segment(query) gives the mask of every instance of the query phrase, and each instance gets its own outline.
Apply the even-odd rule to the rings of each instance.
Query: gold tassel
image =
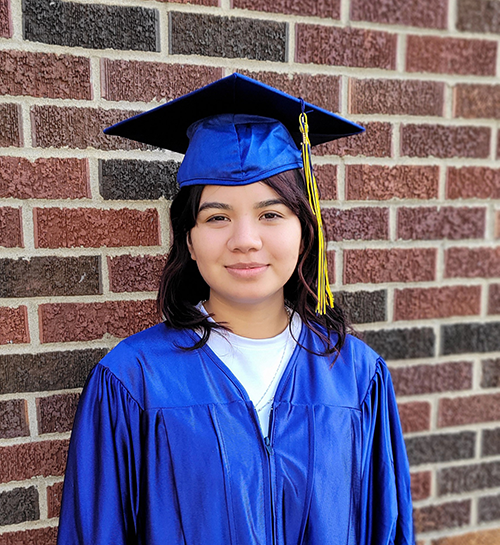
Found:
[[[317,220],[319,249],[318,254],[318,270],[317,303],[316,312],[321,315],[325,314],[327,303],[332,309],[334,305],[334,299],[329,284],[326,251],[326,244],[321,214],[318,189],[312,166],[311,155],[311,146],[308,133],[309,132],[307,116],[304,110],[304,102],[303,105],[303,110],[299,117],[300,130],[302,134],[302,140],[301,149],[304,167],[304,174],[307,187],[310,206]]]

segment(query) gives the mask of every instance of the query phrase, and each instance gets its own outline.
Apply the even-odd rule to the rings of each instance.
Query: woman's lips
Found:
[[[226,268],[230,274],[236,277],[241,278],[252,278],[257,276],[267,270],[268,266],[267,264],[257,263],[238,263],[226,266]]]

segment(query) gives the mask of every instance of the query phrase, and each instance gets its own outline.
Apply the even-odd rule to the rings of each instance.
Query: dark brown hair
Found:
[[[209,298],[209,287],[199,273],[196,262],[191,259],[187,244],[187,235],[196,223],[201,196],[204,186],[196,185],[182,188],[172,202],[170,213],[173,240],[161,279],[157,302],[159,310],[168,326],[178,329],[198,329],[202,334],[200,341],[193,346],[185,349],[195,349],[205,345],[213,328],[226,328],[211,321],[196,306],[199,302]],[[300,170],[296,169],[278,174],[262,181],[274,190],[283,200],[286,205],[299,219],[302,230],[303,249],[294,272],[284,287],[284,295],[287,306],[299,315],[306,326],[320,337],[324,345],[323,355],[338,353],[344,344],[346,332],[346,324],[342,310],[336,304],[332,310],[328,306],[326,315],[317,315],[315,311],[317,300],[315,289],[317,281],[318,246],[317,223],[308,202],[303,176]]]

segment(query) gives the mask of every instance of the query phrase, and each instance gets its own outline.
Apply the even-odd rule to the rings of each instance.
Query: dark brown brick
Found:
[[[221,68],[196,65],[168,64],[157,62],[145,62],[119,59],[115,60],[107,59],[101,59],[102,83],[102,94],[105,99],[115,101],[131,101],[148,102],[154,100],[171,100],[195,90],[224,76]]]
[[[442,116],[444,104],[444,84],[439,82],[411,80],[369,79],[349,79],[349,112],[355,114],[378,114],[401,115]]]
[[[436,249],[417,248],[411,249],[376,249],[344,250],[344,282],[348,284],[363,282],[364,283],[407,282],[430,281],[435,279],[436,259]]]
[[[377,322],[386,321],[387,315],[386,290],[378,290],[376,291],[366,291],[346,292],[348,291],[334,293],[335,303],[341,307],[349,322],[356,324]]]
[[[497,45],[495,41],[466,39],[434,36],[407,36],[407,45],[406,68],[408,72],[423,72],[466,75],[489,76],[494,76],[496,72]]]
[[[485,463],[466,465],[452,467],[439,470],[437,475],[438,491],[439,496],[452,493],[460,493],[483,489],[492,488],[500,486],[500,462]]]
[[[491,530],[475,531],[470,533],[437,539],[432,541],[432,545],[498,545],[500,538],[500,530]],[[423,545],[424,544],[419,542],[419,545]]]
[[[391,375],[397,396],[417,395],[438,392],[465,390],[472,388],[472,376],[473,364],[470,362],[448,362],[435,365],[419,365],[391,368]]]
[[[328,143],[315,146],[312,150],[314,155],[323,156],[327,155],[346,156],[355,156],[390,157],[392,153],[392,127],[390,123],[378,122],[362,123],[366,131],[358,135],[338,139]]]
[[[456,20],[457,29],[465,31],[485,33],[500,33],[500,7],[497,2],[489,0],[457,0],[457,22]]]
[[[492,315],[493,314],[500,314],[500,284],[492,284],[489,286],[488,297],[488,314]]]
[[[158,0],[156,1],[165,2],[171,2],[181,4],[191,4],[195,5],[212,6],[219,6],[220,4],[220,0]]]
[[[95,295],[101,293],[100,280],[100,260],[99,256],[63,257],[48,256],[40,257],[36,256],[29,259],[0,259],[0,276],[2,280],[0,287],[0,297],[24,297],[84,295]]]
[[[66,463],[68,440],[54,440],[52,441],[40,441],[9,446],[0,447],[0,482],[5,482],[26,480],[36,476],[63,476]]]
[[[485,158],[489,157],[491,130],[486,127],[458,126],[430,125],[432,124],[416,125],[410,124],[401,126],[401,151],[402,155],[413,157],[425,157],[432,156],[442,158],[462,157],[479,158]]]
[[[454,88],[454,116],[466,118],[489,118],[500,119],[500,85],[457,84]]]
[[[12,248],[13,247],[23,247],[22,221],[20,208],[4,207],[0,207],[0,246]]]
[[[480,353],[496,351],[500,351],[500,322],[487,322],[485,323],[462,323],[446,325],[441,326],[441,351],[442,355],[470,353]]]
[[[486,215],[486,208],[458,207],[425,207],[399,208],[397,214],[397,237],[406,240],[436,240],[443,239],[454,240],[484,238]]]
[[[21,344],[30,342],[27,310],[26,306],[21,306],[16,308],[6,307],[0,307],[0,345],[7,344]]]
[[[212,57],[237,58],[245,58],[263,61],[286,62],[287,58],[287,42],[288,24],[274,21],[236,17],[223,17],[214,15],[171,11],[169,15],[170,41],[170,53],[184,55],[200,55]]]
[[[139,301],[109,301],[102,303],[65,303],[43,304],[39,306],[40,324],[40,335],[42,343],[59,342],[86,341],[103,338],[106,334],[116,338],[123,338],[156,324],[159,320],[154,300],[141,300]]]
[[[48,518],[52,518],[59,517],[61,505],[63,485],[63,482],[59,482],[47,487],[47,496]]]
[[[481,388],[496,388],[500,387],[500,359],[488,359],[481,362],[482,367],[481,382]]]
[[[320,199],[325,200],[337,200],[337,165],[323,164],[321,165],[314,165],[314,172],[320,195]]]
[[[0,401],[0,439],[27,436],[29,435],[29,426],[27,418],[27,410],[26,401],[22,399],[15,399],[11,400]]]
[[[0,72],[2,76],[0,83],[0,94],[7,95],[26,95],[40,97],[70,99],[92,99],[90,76],[90,62],[88,58],[21,51],[0,51]]]
[[[21,108],[19,104],[0,104],[0,147],[10,147],[8,146],[20,147],[23,145],[22,126],[20,116],[21,118]]]
[[[500,454],[500,428],[496,428],[494,429],[486,429],[482,431],[482,435],[481,446],[482,447],[481,454],[483,456],[492,456]]]
[[[45,106],[34,106],[31,110],[31,117],[33,137],[33,146],[45,148],[60,148],[64,147],[85,149],[89,147],[104,150],[114,150],[119,149],[126,150],[144,148],[142,144],[125,138],[105,135],[102,129],[141,112],[136,111],[108,110],[93,108]]]
[[[396,329],[369,331],[365,331],[362,336],[366,343],[370,346],[382,357],[387,360],[403,360],[415,358],[426,358],[434,356],[435,348],[435,336],[432,328],[410,328],[406,329]]]
[[[419,533],[436,531],[444,529],[461,527],[469,524],[471,515],[471,500],[464,500],[435,505],[428,506],[415,509],[414,516],[415,531]]]
[[[327,240],[333,241],[352,240],[387,240],[389,236],[389,209],[380,207],[364,207],[362,208],[343,209],[335,208],[327,208],[323,209],[322,214]]]
[[[0,493],[0,526],[13,524],[17,524],[28,521],[36,520],[40,519],[38,491],[35,485],[27,488],[21,487],[5,491]]]
[[[446,191],[448,199],[468,199],[472,198],[485,199],[500,199],[500,170],[486,167],[479,167],[468,166],[460,168],[448,166]]]
[[[9,0],[0,0],[0,37],[7,38],[12,37],[12,25],[10,13],[10,4]]]
[[[1,533],[2,545],[54,545],[57,537],[57,527],[46,527],[41,528],[12,532]]]
[[[445,29],[447,26],[447,0],[353,0],[351,4],[351,12],[350,16],[352,20],[375,22],[376,23],[401,25],[430,28],[438,28]]]
[[[484,248],[462,248],[458,247],[445,250],[445,277],[450,278],[456,278],[460,277],[469,278],[489,278],[500,277],[500,247],[496,248],[482,247]]]
[[[296,27],[296,45],[295,62],[354,67],[377,68],[394,70],[396,65],[396,53],[397,35],[386,32],[348,27],[341,28],[337,27],[298,23]]]
[[[455,398],[444,398],[439,400],[438,419],[438,427],[458,426],[482,422],[488,422],[500,420],[500,394],[483,394],[481,395],[466,396]]]
[[[467,431],[465,432],[450,434],[436,434],[412,437],[405,439],[408,456],[411,465],[416,465],[467,459],[473,458],[475,454],[475,450],[476,432]],[[430,407],[429,409],[429,419],[430,417]]]
[[[429,402],[410,402],[408,403],[399,403],[398,407],[402,428],[404,433],[407,433],[430,430],[431,408]]]
[[[65,199],[90,198],[88,161],[84,159],[65,158],[40,158],[33,161],[20,157],[0,157],[0,198],[39,199]]]
[[[147,256],[136,256],[124,255],[112,258],[108,256],[108,266],[110,281],[110,291],[116,292],[157,291],[159,286],[160,277],[166,262],[166,255]]]
[[[142,211],[129,209],[114,209],[108,210],[88,208],[36,208],[34,212],[35,232],[35,243],[37,248],[51,248],[90,247],[152,246],[160,244],[160,233],[158,212],[155,208]]]
[[[351,200],[378,200],[401,199],[432,199],[438,197],[439,168],[435,166],[415,166],[405,165],[387,166],[362,164],[364,165],[346,165],[346,199]]]
[[[50,433],[55,433],[66,432],[71,430],[79,399],[79,394],[72,393],[66,394],[55,395],[47,397],[37,398],[36,403],[37,407],[38,427],[39,434]]]
[[[423,471],[421,472],[411,472],[411,489],[412,497],[413,501],[420,501],[429,497],[431,493],[431,471]]]
[[[478,315],[480,312],[481,286],[449,286],[451,287],[431,288],[412,288],[399,290],[395,290],[394,313],[394,320],[400,320],[427,319],[448,317],[453,316],[459,316]]]
[[[278,89],[293,96],[300,97],[307,101],[330,111],[338,112],[340,108],[340,77],[336,76],[318,74],[286,73],[280,73],[268,71],[251,72],[242,69],[241,73]]]
[[[83,350],[77,350],[53,352],[44,352],[36,354],[0,354],[0,394],[27,392],[39,392],[66,389],[81,388],[84,384],[87,376],[90,371],[105,355],[107,351],[103,349],[87,349]]]
[[[488,522],[500,519],[500,494],[495,496],[489,496],[483,497],[478,499],[478,518],[479,522]]]
[[[340,0],[277,0],[273,2],[269,2],[265,0],[232,0],[232,8],[253,10],[265,12],[291,14],[303,16],[310,16],[336,19],[340,19]]]

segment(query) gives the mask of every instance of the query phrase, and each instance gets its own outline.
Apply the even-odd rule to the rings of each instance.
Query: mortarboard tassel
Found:
[[[318,240],[319,244],[318,259],[317,305],[316,312],[321,315],[326,313],[326,309],[327,303],[332,309],[334,305],[334,299],[329,285],[328,272],[326,253],[326,245],[321,214],[318,189],[312,166],[311,155],[311,146],[309,138],[309,132],[307,116],[305,112],[305,104],[301,99],[302,105],[302,111],[299,117],[300,132],[302,133],[302,141],[301,148],[304,170],[305,179],[307,187],[310,206],[317,220],[318,228]]]

